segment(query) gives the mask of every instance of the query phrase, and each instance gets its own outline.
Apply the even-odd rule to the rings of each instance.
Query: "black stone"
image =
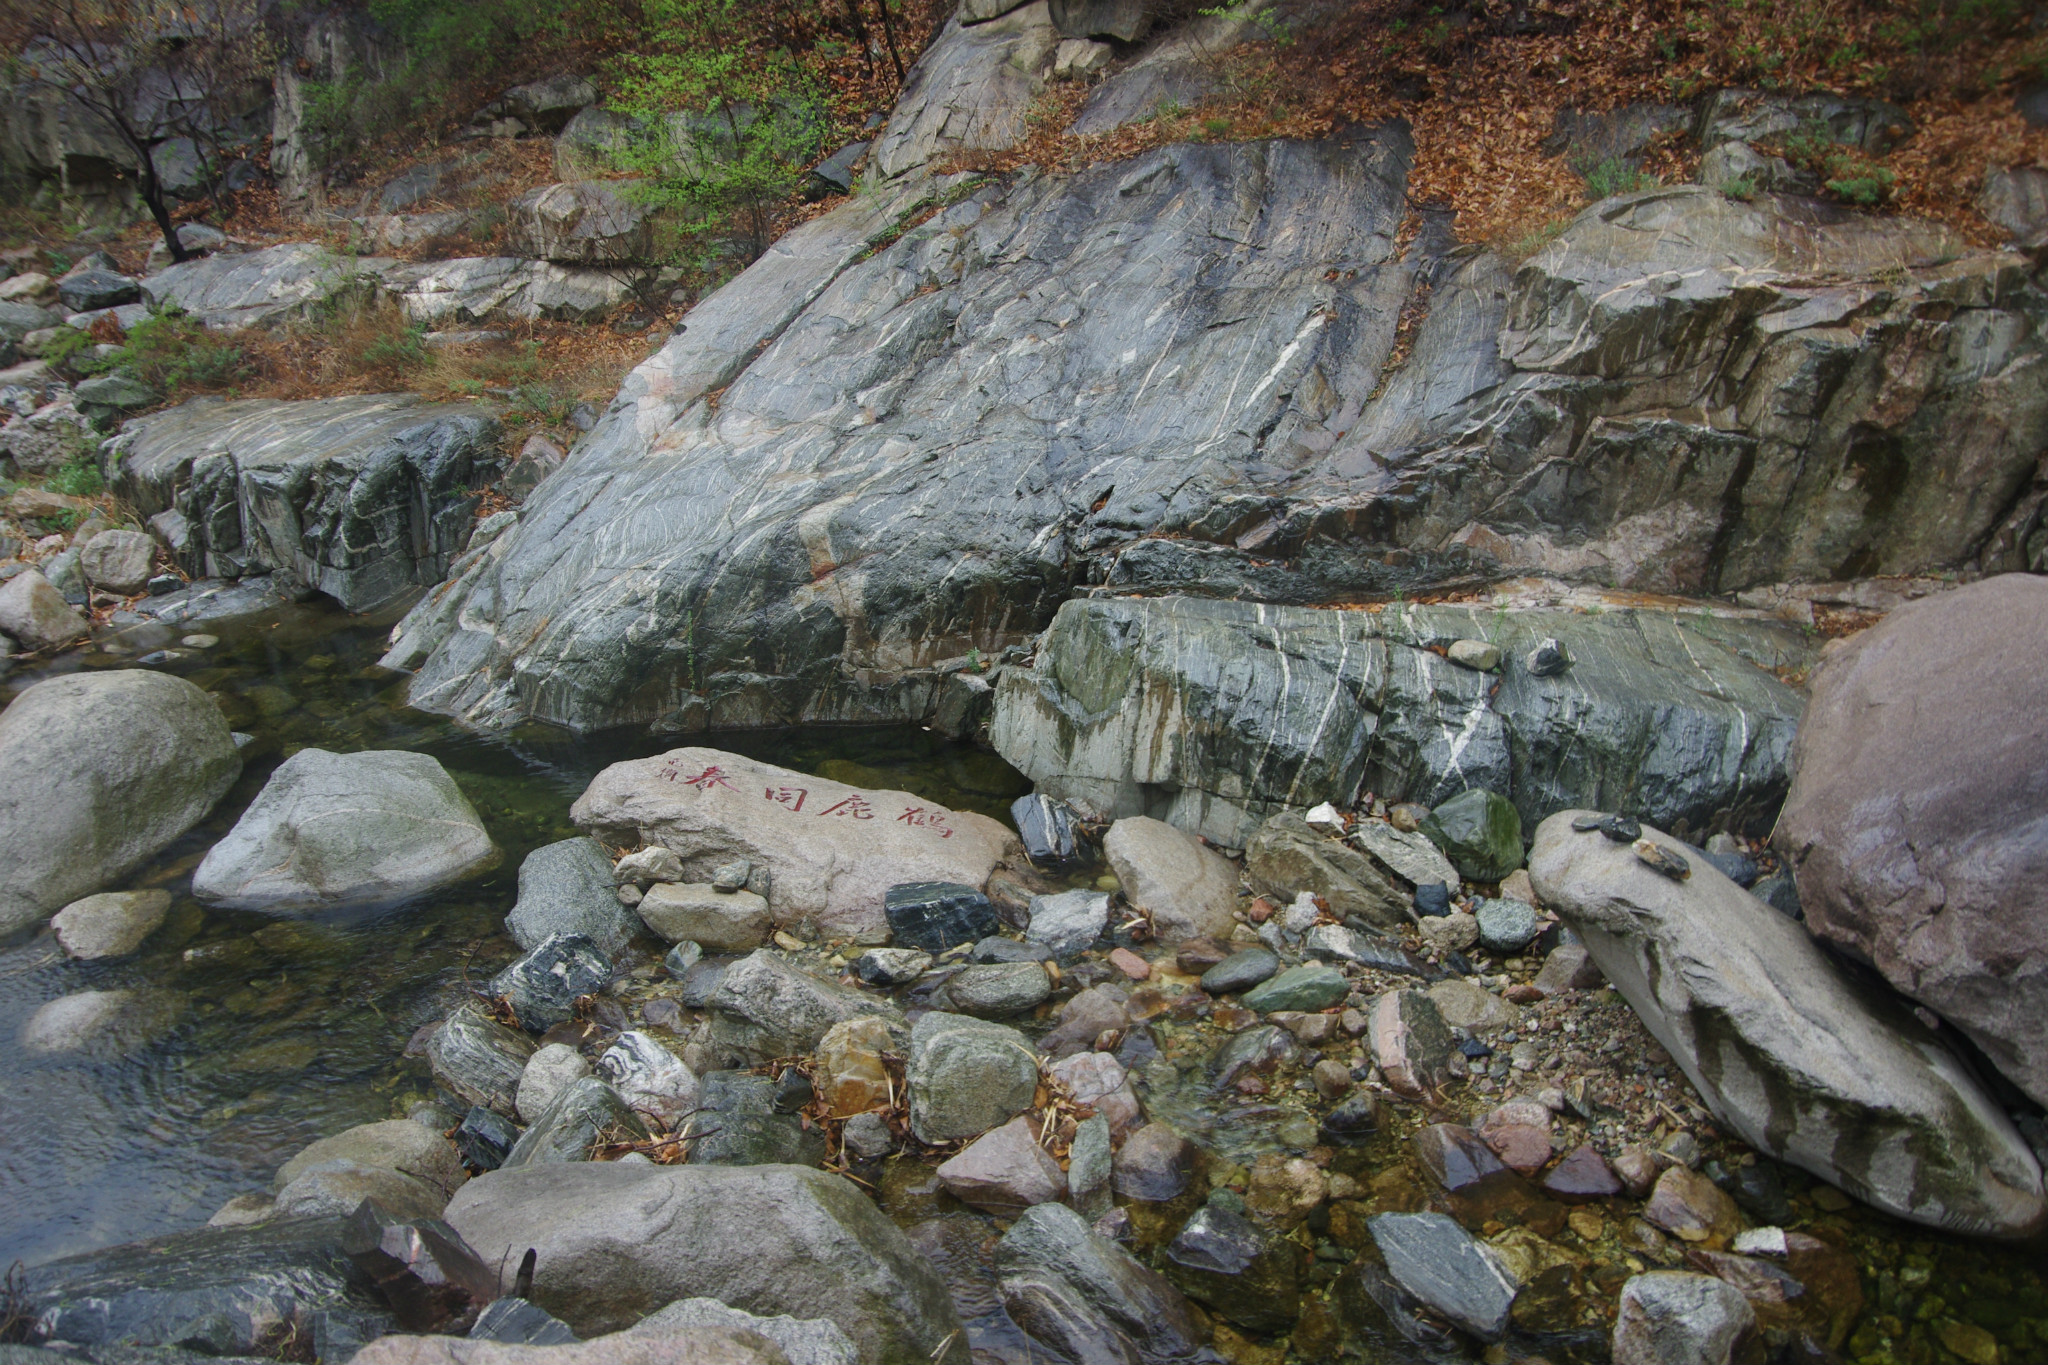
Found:
[[[1782,1178],[1774,1164],[1761,1161],[1754,1165],[1737,1167],[1717,1174],[1710,1171],[1710,1178],[1731,1197],[1742,1210],[1762,1225],[1781,1226],[1790,1224],[1796,1215],[1787,1195]]]
[[[1755,860],[1742,853],[1717,853],[1709,851],[1701,851],[1700,855],[1703,860],[1737,885],[1746,889],[1754,886],[1760,874],[1760,868]]]
[[[509,1120],[484,1106],[472,1106],[462,1120],[456,1131],[455,1142],[464,1165],[476,1172],[495,1170],[501,1166],[518,1139],[521,1130]]]
[[[1420,917],[1445,917],[1451,913],[1451,893],[1448,885],[1440,883],[1426,883],[1415,886],[1413,901],[1416,914]]]
[[[161,596],[177,591],[185,586],[185,581],[175,574],[166,573],[154,576],[147,580],[146,591],[151,596]]]
[[[485,1307],[468,1333],[469,1339],[495,1341],[529,1345],[554,1345],[571,1343],[579,1340],[568,1326],[528,1300],[516,1297],[499,1298]]]
[[[1200,980],[1201,989],[1212,997],[1251,989],[1269,979],[1281,969],[1280,959],[1270,950],[1260,947],[1245,949],[1235,953],[1203,974]]]
[[[397,1220],[372,1199],[365,1199],[346,1223],[341,1245],[353,1263],[371,1279],[406,1331],[432,1332],[489,1304],[498,1295],[498,1277],[451,1225],[439,1219]]]
[[[975,942],[998,933],[1002,924],[987,896],[973,887],[958,883],[922,882],[900,884],[890,889],[885,896],[885,912],[895,945],[915,947],[933,954],[961,944]]]
[[[1015,940],[998,936],[991,936],[978,941],[969,955],[969,961],[976,964],[998,964],[1024,962],[1042,962],[1055,960],[1056,955],[1050,947],[1041,943]]]
[[[1035,864],[1046,869],[1061,869],[1078,864],[1088,856],[1088,847],[1071,808],[1064,803],[1034,792],[1019,798],[1010,806],[1010,814],[1019,831],[1027,856]]]
[[[1527,655],[1526,669],[1534,677],[1551,677],[1562,673],[1569,667],[1569,659],[1561,644],[1555,638],[1545,638]]]
[[[1357,954],[1356,961],[1362,966],[1392,973],[1426,977],[1430,974],[1428,964],[1409,950],[1377,930],[1354,921],[1347,921],[1347,926],[1353,929],[1356,936],[1351,944]]]
[[[811,170],[808,191],[811,198],[821,198],[829,194],[851,192],[855,177],[854,168],[869,147],[869,141],[861,140],[849,144],[836,152]]]
[[[796,1114],[813,1101],[815,1094],[811,1080],[805,1073],[793,1067],[784,1071],[777,1082],[773,1102],[774,1111],[783,1114]]]
[[[1758,881],[1750,890],[1754,896],[1794,921],[1803,921],[1803,913],[1794,879],[1788,872],[1780,871]]]
[[[1440,960],[1442,966],[1459,976],[1471,976],[1476,974],[1477,970],[1473,963],[1461,953],[1455,950],[1443,953]]]
[[[1475,1038],[1467,1038],[1458,1044],[1461,1053],[1469,1059],[1482,1059],[1493,1055],[1493,1049],[1483,1042]]]
[[[1363,1146],[1379,1133],[1381,1116],[1377,1099],[1367,1092],[1346,1100],[1324,1117],[1319,1127],[1319,1138],[1323,1143],[1333,1146]]]
[[[576,999],[600,991],[611,978],[612,964],[596,943],[581,934],[551,934],[534,949],[502,970],[491,982],[490,991],[505,998],[522,1027],[539,1033],[574,1016]]]
[[[95,269],[75,272],[58,282],[58,296],[63,305],[72,312],[83,312],[113,307],[139,301],[142,296],[140,284],[134,278],[108,270]]]

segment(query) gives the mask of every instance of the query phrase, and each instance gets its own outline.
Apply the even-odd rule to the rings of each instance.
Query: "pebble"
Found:
[[[1676,852],[1645,838],[1639,838],[1632,844],[1637,860],[1661,874],[1674,880],[1683,880],[1689,877],[1691,871],[1689,862]]]
[[[183,647],[198,650],[212,649],[219,644],[219,637],[209,634],[200,633],[188,635],[181,638],[180,643]]]
[[[1534,677],[1551,677],[1562,673],[1569,667],[1569,658],[1560,642],[1554,638],[1546,638],[1533,648],[1525,658],[1525,668]]]
[[[933,958],[923,950],[908,948],[875,948],[864,953],[853,963],[855,973],[863,982],[880,987],[894,987],[915,980],[932,966]]]
[[[1440,883],[1425,883],[1415,886],[1413,897],[1414,908],[1419,917],[1439,917],[1451,915],[1452,911],[1450,886]]]
[[[1125,976],[1134,982],[1147,980],[1152,974],[1151,964],[1131,950],[1119,947],[1113,950],[1108,956],[1109,962]]]
[[[1478,943],[1489,951],[1499,954],[1518,952],[1536,937],[1539,926],[1534,906],[1519,899],[1490,898],[1481,902],[1476,914]]]
[[[1340,1062],[1327,1059],[1318,1062],[1312,1070],[1311,1079],[1318,1093],[1326,1100],[1336,1101],[1349,1093],[1353,1085],[1349,1069]]]
[[[644,898],[644,892],[640,887],[630,882],[619,885],[615,892],[620,903],[629,907],[637,907]]]
[[[1404,802],[1392,806],[1387,813],[1387,820],[1398,830],[1405,833],[1416,833],[1430,813],[1428,807],[1413,802]]]
[[[1473,639],[1462,639],[1453,642],[1448,648],[1447,655],[1451,662],[1476,671],[1489,672],[1498,667],[1501,655],[1499,648],[1487,642]]]
[[[1200,980],[1202,990],[1211,996],[1240,992],[1256,986],[1274,976],[1280,969],[1280,958],[1268,948],[1246,948],[1235,953],[1203,974]]]

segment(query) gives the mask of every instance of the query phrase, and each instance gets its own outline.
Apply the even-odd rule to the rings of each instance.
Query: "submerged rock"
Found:
[[[1755,1312],[1739,1290],[1715,1277],[1687,1272],[1661,1271],[1633,1276],[1623,1285],[1612,1343],[1614,1365],[1733,1365],[1738,1345],[1756,1328]]]
[[[1022,1115],[981,1136],[936,1169],[937,1179],[957,1198],[988,1213],[1007,1218],[1033,1205],[1061,1200],[1067,1193],[1067,1178],[1058,1161],[1037,1142],[1037,1125],[1029,1115]]]
[[[2048,1103],[2048,736],[2039,720],[2048,710],[2048,686],[2034,661],[2048,643],[2048,582],[2015,573],[1907,604],[1829,653],[1813,681],[1813,701],[1796,750],[1797,774],[1775,837],[1796,871],[1798,906],[1814,934],[1875,965],[1893,985],[1967,1032],[1996,1067],[2037,1102]]]
[[[1202,1341],[1187,1303],[1170,1282],[1091,1229],[1085,1219],[1069,1207],[1047,1203],[1024,1212],[997,1243],[994,1260],[1005,1308],[1030,1337],[1073,1360],[1101,1360],[1104,1346],[1124,1346],[1140,1361],[1175,1360],[1194,1355]],[[1131,1353],[1106,1357],[1128,1361]]]
[[[833,1321],[855,1342],[863,1360],[888,1365],[965,1365],[967,1353],[950,1297],[941,1278],[857,1186],[821,1171],[784,1166],[710,1167],[583,1163],[571,1166],[493,1172],[470,1182],[450,1205],[445,1218],[510,1287],[527,1247],[538,1250],[531,1300],[586,1336],[622,1328],[679,1299],[707,1296],[751,1313]]]
[[[76,1054],[101,1058],[118,1057],[151,1045],[169,1033],[186,1011],[189,1003],[182,994],[162,988],[143,987],[75,992],[47,1002],[34,1011],[21,1029],[20,1046],[28,1053],[49,1056]]]
[[[1259,1332],[1286,1332],[1294,1325],[1300,1308],[1300,1253],[1293,1243],[1262,1228],[1245,1217],[1212,1203],[1195,1212],[1165,1251],[1170,1276],[1184,1290],[1224,1319]]]
[[[441,581],[470,538],[475,502],[470,490],[489,482],[497,467],[499,424],[490,409],[470,404],[425,404],[412,395],[369,395],[290,402],[270,400],[196,400],[129,423],[116,440],[115,491],[147,518],[173,510],[184,517],[190,539],[178,552],[179,565],[194,576],[238,578],[267,572],[328,595],[353,612],[366,610]]]
[[[27,687],[0,714],[0,842],[8,851],[0,867],[0,936],[16,932],[132,871],[198,823],[227,791],[241,771],[240,755],[221,712],[206,693],[185,679],[143,670],[117,670],[53,678]]]
[[[611,765],[597,776],[571,809],[572,819],[584,829],[615,844],[656,844],[678,853],[686,876],[707,882],[720,866],[740,859],[770,873],[769,906],[778,925],[810,919],[820,930],[867,944],[886,942],[889,930],[883,900],[892,887],[915,881],[956,883],[979,888],[1016,843],[1013,835],[985,815],[951,811],[905,792],[864,790],[720,751],[685,747],[660,756]],[[982,936],[971,932],[941,948]]]
[[[1551,816],[1539,829],[1529,871],[1539,893],[1577,932],[1594,960],[1678,1062],[1711,1109],[1760,1151],[1803,1168],[1896,1216],[1954,1231],[2023,1238],[2048,1226],[2040,1165],[2010,1122],[1942,1043],[1897,1003],[1861,986],[1828,959],[1801,929],[1706,865],[1677,883],[1640,864],[1629,846],[1571,828],[1576,811]],[[1643,837],[1665,846],[1669,838],[1645,827]]]
[[[70,903],[54,916],[51,924],[67,956],[79,959],[98,959],[124,956],[136,949],[162,923],[171,906],[171,894],[161,890],[98,893]]]
[[[1408,1294],[1483,1341],[1497,1341],[1504,1335],[1518,1286],[1492,1253],[1449,1217],[1436,1213],[1382,1213],[1369,1218],[1368,1227],[1394,1281]]]
[[[213,905],[278,913],[396,903],[459,880],[492,865],[499,855],[474,810],[438,761],[424,754],[392,749],[343,754],[307,747],[281,763],[227,836],[210,850],[193,877],[193,895]]]

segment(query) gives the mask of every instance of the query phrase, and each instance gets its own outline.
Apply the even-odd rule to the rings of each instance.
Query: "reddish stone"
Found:
[[[1602,1155],[1591,1144],[1582,1144],[1564,1157],[1543,1182],[1544,1190],[1554,1198],[1570,1205],[1621,1195],[1623,1187],[1622,1183]]]
[[[1553,1156],[1549,1130],[1526,1124],[1512,1123],[1494,1126],[1485,1134],[1484,1141],[1508,1167],[1524,1175],[1530,1175],[1544,1166]]]
[[[1672,1166],[1659,1177],[1643,1213],[1647,1220],[1687,1242],[1719,1249],[1743,1227],[1740,1214],[1732,1200],[1709,1180],[1682,1166]]]
[[[1249,909],[1249,917],[1256,923],[1264,923],[1276,912],[1278,907],[1264,897],[1254,899]]]
[[[1433,1178],[1448,1191],[1455,1192],[1469,1188],[1506,1169],[1495,1153],[1469,1129],[1461,1125],[1444,1123],[1427,1126],[1417,1132],[1414,1143],[1418,1159]]]
[[[1647,1149],[1637,1145],[1630,1145],[1623,1148],[1614,1161],[1614,1169],[1631,1197],[1640,1198],[1647,1196],[1657,1179],[1658,1167],[1653,1156]]]
[[[1256,1012],[1235,1004],[1226,1003],[1215,1008],[1212,1013],[1212,1021],[1230,1033],[1237,1033],[1259,1022],[1259,1016]]]
[[[1230,950],[1209,937],[1200,937],[1184,943],[1176,955],[1176,965],[1182,973],[1199,977],[1210,968],[1219,964],[1230,955]]]
[[[1151,965],[1144,959],[1128,949],[1119,947],[1108,955],[1108,961],[1127,977],[1135,982],[1148,979],[1151,974]]]
[[[1504,998],[1513,1003],[1521,1005],[1532,1005],[1546,998],[1546,992],[1531,984],[1517,984],[1509,987],[1503,992]]]

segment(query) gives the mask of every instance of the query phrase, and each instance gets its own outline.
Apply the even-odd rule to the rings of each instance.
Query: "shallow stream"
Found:
[[[406,1056],[408,1041],[518,952],[500,925],[515,898],[518,863],[532,847],[574,834],[568,807],[602,766],[689,742],[637,732],[583,737],[539,725],[486,737],[406,707],[402,679],[377,667],[389,623],[305,605],[237,625],[199,627],[220,643],[159,664],[218,695],[235,728],[253,735],[241,780],[211,818],[125,884],[166,887],[176,899],[169,920],[133,956],[104,963],[66,961],[47,933],[0,949],[0,1261],[30,1262],[197,1226],[231,1196],[267,1189],[274,1168],[310,1142],[359,1123],[400,1116],[432,1090],[424,1061]],[[440,759],[473,803],[505,856],[488,876],[422,901],[374,915],[285,918],[204,908],[189,896],[190,873],[286,755],[302,747],[415,749]],[[1866,1302],[1843,1353],[1857,1362],[1996,1365],[2048,1362],[2048,1279],[2040,1252],[1950,1239],[1815,1195],[1819,1188],[1793,1172],[1788,1184],[1803,1225],[1853,1251]],[[1267,1151],[1303,1152],[1315,1139],[1304,1096],[1283,1092],[1273,1104],[1216,1096],[1200,1078],[1209,1035],[1161,1016],[1153,1032],[1164,1052],[1143,1063],[1148,1109],[1208,1149],[1193,1189],[1174,1204],[1132,1207],[1140,1252],[1165,1242],[1197,1204],[1210,1174],[1223,1181]],[[897,788],[1002,819],[1027,782],[995,756],[911,727],[718,735],[716,745],[861,786]],[[1044,1358],[1002,1315],[987,1261],[1001,1225],[939,1193],[927,1167],[897,1160],[880,1179],[879,1200],[952,1282],[980,1362]],[[11,1043],[38,1005],[70,992],[123,986],[169,987],[188,1007],[170,1038],[117,1060],[36,1060]],[[1426,1118],[1407,1113],[1370,1147],[1340,1153],[1334,1165],[1366,1193],[1311,1220],[1311,1286],[1331,1282],[1366,1245],[1361,1218],[1375,1210],[1425,1207],[1431,1195],[1408,1158],[1407,1135]],[[1672,1260],[1633,1256],[1621,1240],[1633,1212],[1617,1203],[1608,1220],[1613,1244],[1588,1246],[1588,1282],[1612,1300],[1608,1279]],[[165,640],[142,639],[131,652],[72,655],[53,669],[128,667]],[[1598,1359],[1597,1330],[1555,1359]],[[1395,1342],[1373,1360],[1415,1360],[1414,1348]],[[9,678],[0,701],[49,672]]]

